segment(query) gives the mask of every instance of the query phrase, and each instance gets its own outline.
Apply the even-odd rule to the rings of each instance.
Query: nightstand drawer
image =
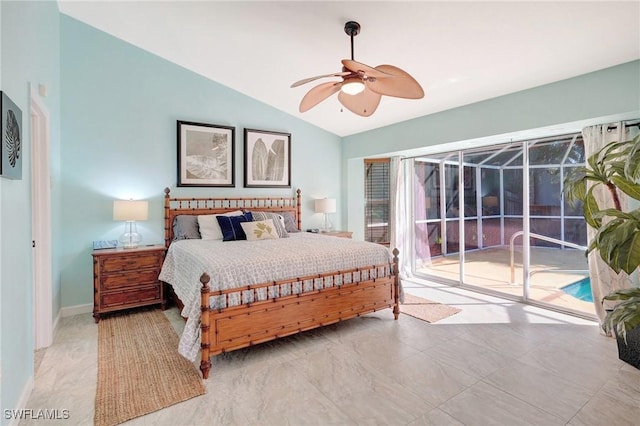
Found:
[[[142,285],[148,283],[153,284],[157,281],[159,273],[158,269],[150,269],[146,270],[142,270],[135,273],[113,273],[101,276],[101,285],[103,290],[111,290],[119,288],[129,287]]]
[[[162,256],[155,252],[151,252],[147,253],[137,253],[135,256],[123,254],[123,255],[110,256],[100,259],[101,265],[101,270],[103,273],[110,272],[133,270],[145,268],[161,267]]]
[[[139,288],[119,292],[102,294],[101,301],[101,306],[104,308],[108,308],[114,306],[133,304],[142,304],[147,301],[156,300],[160,301],[160,294],[161,284],[154,285],[156,286],[141,289]]]

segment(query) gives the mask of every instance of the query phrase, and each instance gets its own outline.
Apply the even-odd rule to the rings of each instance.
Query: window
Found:
[[[365,240],[372,242],[388,245],[390,240],[389,231],[390,160],[388,157],[383,159],[364,159],[365,169]]]

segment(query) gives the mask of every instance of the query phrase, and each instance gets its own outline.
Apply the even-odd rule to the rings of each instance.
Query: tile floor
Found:
[[[372,424],[389,425],[640,425],[640,371],[618,360],[615,341],[600,335],[595,323],[513,302],[439,285],[417,281],[404,284],[407,292],[461,308],[460,313],[431,325],[403,314],[397,322],[388,310],[214,358],[214,364],[205,395],[131,421],[126,425],[282,425],[286,424],[339,425]],[[64,319],[57,331],[54,343],[44,355],[27,408],[69,409],[71,418],[65,424],[92,424],[96,383],[97,327],[89,314]],[[165,311],[177,330],[183,325],[175,308]]]

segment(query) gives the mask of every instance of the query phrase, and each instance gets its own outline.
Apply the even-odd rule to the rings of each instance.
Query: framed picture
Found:
[[[21,111],[11,99],[7,96],[5,92],[1,92],[1,140],[0,150],[2,158],[0,165],[0,175],[6,178],[18,180],[22,179],[22,158],[23,154],[22,127],[22,115]]]
[[[244,129],[244,170],[245,176],[244,187],[291,188],[291,134],[251,129]]]
[[[178,179],[177,186],[194,186],[235,187],[235,127],[181,121],[177,121],[178,155]]]

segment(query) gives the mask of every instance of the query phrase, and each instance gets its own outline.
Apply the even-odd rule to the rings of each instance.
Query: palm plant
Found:
[[[631,140],[610,143],[588,158],[586,167],[578,168],[568,175],[565,181],[565,193],[569,202],[582,201],[584,217],[587,223],[596,230],[596,235],[590,243],[587,252],[597,250],[601,258],[617,273],[623,271],[630,274],[640,266],[640,208],[626,212],[622,210],[618,190],[636,200],[640,200],[640,134]],[[607,334],[613,331],[626,342],[627,332],[640,325],[640,289],[633,288],[614,291],[602,300],[621,302],[606,314],[602,327]],[[600,208],[593,191],[600,186],[604,186],[610,194],[615,208]]]
[[[622,301],[606,313],[602,327],[605,332],[610,333],[614,331],[616,336],[619,336],[627,345],[627,333],[640,326],[640,288],[630,288],[617,290],[604,297],[602,301]]]

